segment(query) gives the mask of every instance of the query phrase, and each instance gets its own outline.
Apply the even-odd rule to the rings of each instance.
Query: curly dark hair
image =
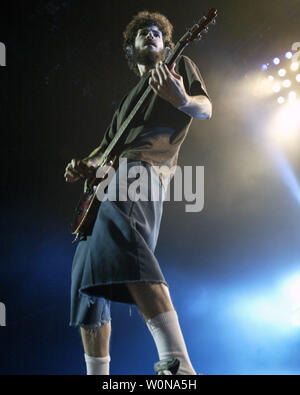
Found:
[[[156,26],[162,33],[165,47],[173,48],[174,44],[172,40],[173,26],[167,18],[163,14],[156,12],[150,12],[146,10],[140,12],[134,16],[130,23],[127,25],[125,30],[123,33],[124,42],[123,40],[123,50],[125,51],[125,55],[128,62],[129,68],[133,70],[139,76],[139,72],[136,64],[133,60],[133,49],[135,41],[136,36],[139,29],[146,27],[152,26]]]

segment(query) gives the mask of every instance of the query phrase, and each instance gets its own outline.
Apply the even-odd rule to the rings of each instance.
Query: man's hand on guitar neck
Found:
[[[90,163],[84,160],[72,159],[71,161],[66,167],[64,175],[65,181],[69,183],[73,183],[79,180],[80,179],[85,179],[89,177],[93,174],[94,174],[94,166]]]
[[[149,84],[155,93],[181,111],[194,118],[203,119],[211,118],[212,108],[210,100],[204,95],[191,96],[187,94],[183,81],[183,77],[175,72],[175,62],[170,69],[164,64],[161,61],[151,72],[151,76],[149,80]]]

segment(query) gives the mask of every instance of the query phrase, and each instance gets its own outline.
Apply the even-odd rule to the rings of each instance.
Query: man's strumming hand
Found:
[[[91,173],[94,172],[94,167],[90,164],[84,160],[74,159],[71,160],[71,161],[66,167],[64,175],[65,181],[69,183],[73,183],[79,180],[80,179],[84,179],[90,177]]]

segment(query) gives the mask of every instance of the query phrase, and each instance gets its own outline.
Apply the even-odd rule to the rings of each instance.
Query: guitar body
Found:
[[[76,234],[76,238],[81,235],[90,235],[92,232],[95,220],[96,220],[98,210],[101,202],[97,198],[96,193],[93,189],[92,193],[91,191],[83,193],[77,205],[73,218],[71,229],[72,234]]]
[[[71,232],[76,235],[75,241],[80,235],[91,235],[93,228],[97,215],[101,202],[97,197],[97,191],[103,181],[106,180],[106,176],[111,168],[113,167],[116,172],[118,165],[117,157],[114,157],[114,159],[109,161],[109,165],[105,160],[101,165],[94,169],[93,176],[88,179],[86,179],[85,183],[84,192],[80,198],[75,210],[71,227]],[[101,178],[97,178],[96,175],[100,167],[102,167]]]

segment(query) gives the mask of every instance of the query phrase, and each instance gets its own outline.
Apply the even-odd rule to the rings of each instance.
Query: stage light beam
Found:
[[[298,308],[293,310],[291,317],[291,322],[292,326],[296,327],[300,327],[300,305]]]
[[[284,281],[284,282],[282,286],[282,293],[287,300],[292,304],[293,304],[293,307],[298,306],[299,308],[300,298],[300,274],[298,273],[288,278]]]
[[[286,146],[295,146],[295,141],[299,138],[300,130],[300,101],[293,98],[296,96],[292,94],[291,99],[287,100],[285,98],[285,102],[280,104],[280,109],[277,110],[271,120],[268,127],[268,131],[270,135],[271,140],[279,146],[283,145]],[[296,196],[298,201],[300,201],[300,194],[297,187],[292,187],[293,191]],[[280,165],[281,169],[287,168],[287,166],[281,160]],[[284,178],[288,178],[287,176],[288,170],[283,171]],[[278,153],[274,157],[275,159],[280,156]]]
[[[281,291],[282,299],[286,305],[289,312],[290,318],[290,324],[294,327],[300,327],[300,275],[296,274],[289,278],[284,281],[281,287]]]

